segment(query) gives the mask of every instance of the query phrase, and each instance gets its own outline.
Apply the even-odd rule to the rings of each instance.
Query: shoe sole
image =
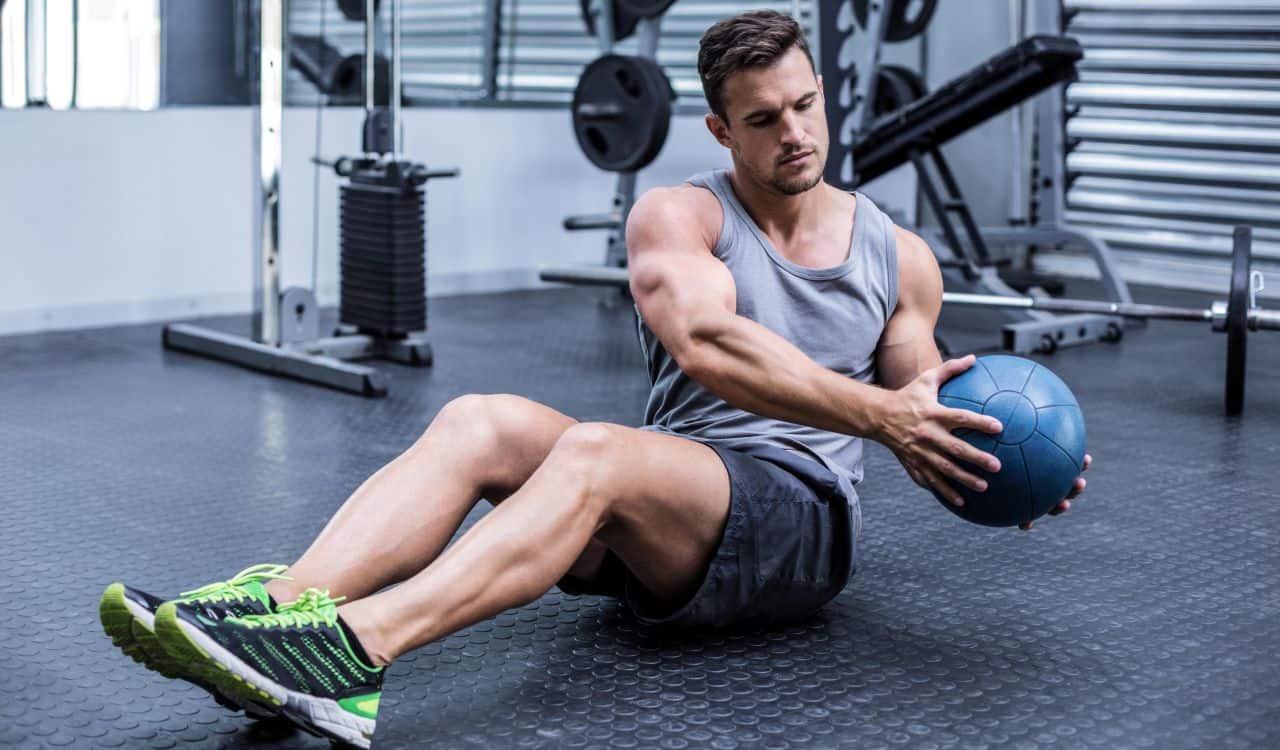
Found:
[[[141,666],[167,678],[184,680],[208,692],[221,705],[233,711],[243,711],[247,717],[259,720],[270,719],[278,715],[277,711],[250,701],[241,703],[221,694],[212,682],[199,680],[199,676],[184,670],[182,663],[170,657],[160,644],[155,634],[155,617],[153,613],[129,600],[125,595],[123,584],[113,583],[103,594],[99,608],[100,622],[113,644]]]
[[[376,724],[374,720],[352,715],[335,701],[289,690],[263,675],[197,628],[179,619],[172,604],[167,603],[156,610],[155,633],[162,647],[171,657],[216,686],[218,690],[235,700],[269,705],[310,733],[361,748],[369,749]]]

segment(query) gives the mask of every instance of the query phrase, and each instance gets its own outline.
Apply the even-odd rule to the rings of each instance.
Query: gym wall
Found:
[[[253,112],[247,108],[198,108],[148,112],[11,110],[0,111],[0,162],[6,165],[0,185],[0,245],[5,271],[0,276],[0,334],[175,319],[251,311],[253,268],[252,144]],[[559,223],[566,214],[605,210],[613,192],[613,176],[593,168],[578,151],[564,110],[431,108],[406,110],[406,141],[410,155],[433,166],[462,168],[461,179],[434,181],[428,186],[428,289],[432,296],[537,286],[536,266],[598,262],[604,253],[601,233],[565,232]],[[282,177],[282,269],[284,285],[311,283],[314,112],[289,108],[285,121],[285,168]],[[726,153],[708,134],[699,116],[677,116],[661,157],[641,174],[640,188],[678,182],[693,172],[726,164]],[[337,303],[337,180],[328,169],[319,170],[319,299],[324,306]],[[357,137],[362,111],[336,107],[325,112],[322,154],[346,154]],[[867,188],[882,202],[904,206],[914,198],[914,175],[899,172]]]
[[[0,112],[0,227],[5,272],[0,277],[0,334],[171,320],[251,311],[254,266],[253,109],[246,107],[180,107],[148,111],[6,109]],[[538,286],[537,266],[600,262],[605,248],[603,233],[563,231],[563,216],[607,210],[615,177],[591,167],[574,142],[567,109],[428,107],[405,110],[407,155],[435,167],[461,167],[460,179],[433,181],[427,186],[428,289],[431,296]],[[312,270],[315,111],[302,105],[286,109],[282,185],[282,284],[311,284]],[[640,174],[639,189],[678,182],[695,172],[727,164],[727,153],[708,135],[700,115],[676,115],[662,155]],[[323,306],[337,303],[337,178],[326,168],[318,169],[318,297]],[[364,112],[356,107],[328,107],[323,113],[321,154],[331,157],[352,153]],[[910,220],[915,219],[915,175],[905,166],[864,187],[877,202]],[[919,67],[922,44],[917,40],[886,47],[884,61]]]

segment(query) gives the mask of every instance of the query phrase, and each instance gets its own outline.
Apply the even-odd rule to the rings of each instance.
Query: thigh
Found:
[[[601,463],[608,463],[604,481],[610,501],[606,521],[594,537],[608,547],[647,591],[664,600],[680,600],[696,591],[719,545],[730,508],[730,478],[723,462],[714,450],[698,442],[671,435],[608,425],[608,447]]]
[[[649,623],[688,626],[722,626],[735,623],[787,621],[809,616],[841,591],[852,573],[856,502],[844,495],[834,474],[817,462],[776,448],[756,448],[751,455],[722,447],[713,450],[728,478],[727,514],[709,547],[704,536],[700,563],[692,566],[686,552],[672,553],[674,541],[692,542],[684,528],[642,523],[627,528],[632,533],[607,539],[629,569],[624,597],[635,614]],[[675,573],[683,577],[674,580],[662,578]]]

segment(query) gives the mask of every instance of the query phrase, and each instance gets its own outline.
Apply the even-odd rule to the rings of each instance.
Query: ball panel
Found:
[[[979,358],[973,369],[982,368],[989,374],[999,390],[1011,390],[1021,392],[1026,384],[1030,375],[1038,366],[1035,362],[1019,357],[1004,355],[990,355]]]
[[[945,382],[939,389],[939,394],[971,401],[977,404],[983,404],[995,393],[999,390],[987,371],[975,364],[967,371]]]
[[[1039,407],[1055,405],[1077,405],[1077,401],[1068,387],[1059,377],[1046,367],[1038,366],[1032,374],[1022,391],[1024,395]]]
[[[1028,518],[1029,507],[1026,499],[1028,495],[1026,472],[1018,446],[999,446],[993,451],[1002,464],[1002,470],[997,474],[992,474],[976,467],[962,463],[963,468],[988,481],[988,489],[984,492],[978,492],[956,485],[957,489],[965,501],[965,506],[958,508],[940,497],[939,501],[951,511],[965,520],[987,526],[1000,527],[1014,526]]]
[[[1079,473],[1080,469],[1079,464],[1056,444],[1050,441],[1039,432],[1021,446],[1024,453],[1027,464],[1035,467],[1030,483],[1033,518],[1043,515],[1064,499]]]
[[[1082,412],[1079,406],[1049,406],[1038,409],[1039,422],[1036,431],[1058,446],[1075,462],[1077,471],[1082,470],[1086,446],[1086,430]]]

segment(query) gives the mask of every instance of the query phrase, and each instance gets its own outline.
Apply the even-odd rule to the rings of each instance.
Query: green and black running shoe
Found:
[[[275,613],[213,620],[201,617],[195,610],[175,603],[165,603],[156,612],[156,633],[164,649],[187,670],[199,673],[221,692],[239,702],[271,705],[306,731],[363,748],[369,748],[374,732],[384,669],[372,665],[362,646],[338,615],[337,603],[327,592],[309,588],[294,602],[280,606]]]
[[[183,669],[181,664],[171,659],[155,637],[155,613],[166,600],[120,583],[112,583],[105,591],[100,601],[99,614],[104,630],[114,644],[138,663],[166,677],[186,680],[210,692],[219,703],[232,710],[242,710],[254,719],[272,717],[278,712],[262,705],[231,700],[219,693],[211,683]],[[232,616],[269,613],[275,610],[275,604],[263,585],[273,579],[289,580],[283,573],[287,565],[259,565],[245,569],[228,581],[217,582],[181,594],[175,601],[210,619],[219,620]]]

